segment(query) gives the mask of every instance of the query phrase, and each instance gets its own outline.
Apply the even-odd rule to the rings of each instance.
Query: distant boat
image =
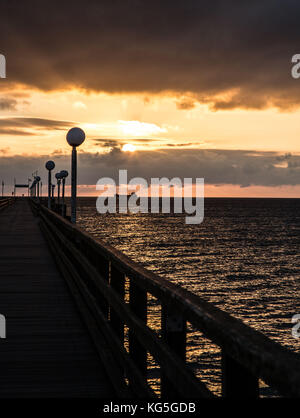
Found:
[[[139,198],[139,196],[134,192],[132,192],[126,195],[121,195],[117,193],[115,195],[117,199],[117,200],[121,197],[127,197],[127,200],[132,196],[134,195]]]

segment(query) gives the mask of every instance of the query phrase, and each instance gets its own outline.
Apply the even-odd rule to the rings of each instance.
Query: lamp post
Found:
[[[59,206],[60,202],[60,192],[61,176],[61,172],[57,173],[56,172],[55,176],[57,180],[57,196],[58,200],[57,203]]]
[[[51,186],[52,188],[52,192],[51,197],[53,201],[54,198],[54,194],[55,184],[52,184]]]
[[[39,183],[41,179],[40,176],[36,176],[35,179],[37,183],[36,182],[37,186],[37,197],[39,201],[40,193],[40,183]]]
[[[28,197],[30,195],[31,197],[31,186],[30,185],[32,180],[29,178],[28,179]]]
[[[76,200],[77,178],[77,152],[76,147],[80,146],[85,140],[85,133],[81,128],[75,127],[69,130],[66,137],[67,141],[72,148],[72,153],[71,176],[71,222],[75,224],[76,222]]]
[[[65,216],[65,203],[64,199],[65,195],[65,185],[66,177],[68,177],[68,171],[66,170],[62,170],[60,173],[62,180],[62,216]]]
[[[31,197],[35,197],[36,183],[36,179],[35,177],[30,187],[31,195]]]
[[[48,209],[51,209],[51,172],[55,167],[55,163],[53,161],[49,160],[45,165],[45,166],[48,171]]]

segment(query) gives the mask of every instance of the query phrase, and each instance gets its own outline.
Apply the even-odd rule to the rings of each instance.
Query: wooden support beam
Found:
[[[226,398],[255,399],[259,397],[259,379],[250,372],[243,366],[226,354],[224,350],[222,352],[222,396]]]
[[[146,324],[147,322],[147,292],[139,287],[131,278],[130,280],[130,297],[129,295],[130,310],[141,320]],[[137,337],[136,337],[134,329],[130,328],[129,331],[129,352],[131,357],[134,361],[147,381],[147,352],[146,348],[142,345]]]
[[[124,273],[120,272],[113,264],[111,267],[111,275],[110,284],[113,290],[120,295],[120,296],[124,301],[125,289],[125,277]],[[124,321],[120,317],[119,313],[118,313],[110,306],[110,321],[112,328],[116,335],[119,339],[122,344],[124,344]]]
[[[163,303],[162,308],[161,321],[162,333],[162,337],[165,342],[170,348],[173,352],[177,354],[181,360],[186,361],[186,321],[183,316],[178,313],[169,310],[167,306]],[[180,396],[176,389],[177,385],[177,382],[171,382],[166,376],[164,372],[164,368],[162,364],[161,369],[161,396],[164,398],[175,398]]]

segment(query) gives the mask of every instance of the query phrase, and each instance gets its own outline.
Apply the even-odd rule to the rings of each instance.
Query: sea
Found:
[[[185,224],[185,214],[172,213],[168,214],[134,213],[99,214],[96,209],[96,198],[78,198],[78,225],[96,238],[101,240],[115,247],[148,269],[185,288],[256,329],[288,349],[300,353],[300,340],[292,336],[292,316],[300,313],[300,199],[240,198],[205,198],[204,221],[200,224]],[[198,377],[202,379],[214,393],[219,394],[221,385],[220,349],[189,325],[187,361]],[[154,298],[150,306],[148,322],[149,326],[159,333],[160,318],[156,302]],[[155,360],[150,356],[151,369],[149,379],[155,389],[158,370]],[[262,391],[271,396],[276,395],[262,383]]]

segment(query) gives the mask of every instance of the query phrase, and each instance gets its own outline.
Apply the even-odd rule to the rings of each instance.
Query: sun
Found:
[[[127,152],[134,152],[136,150],[136,146],[132,144],[124,144],[122,148],[122,151]]]

